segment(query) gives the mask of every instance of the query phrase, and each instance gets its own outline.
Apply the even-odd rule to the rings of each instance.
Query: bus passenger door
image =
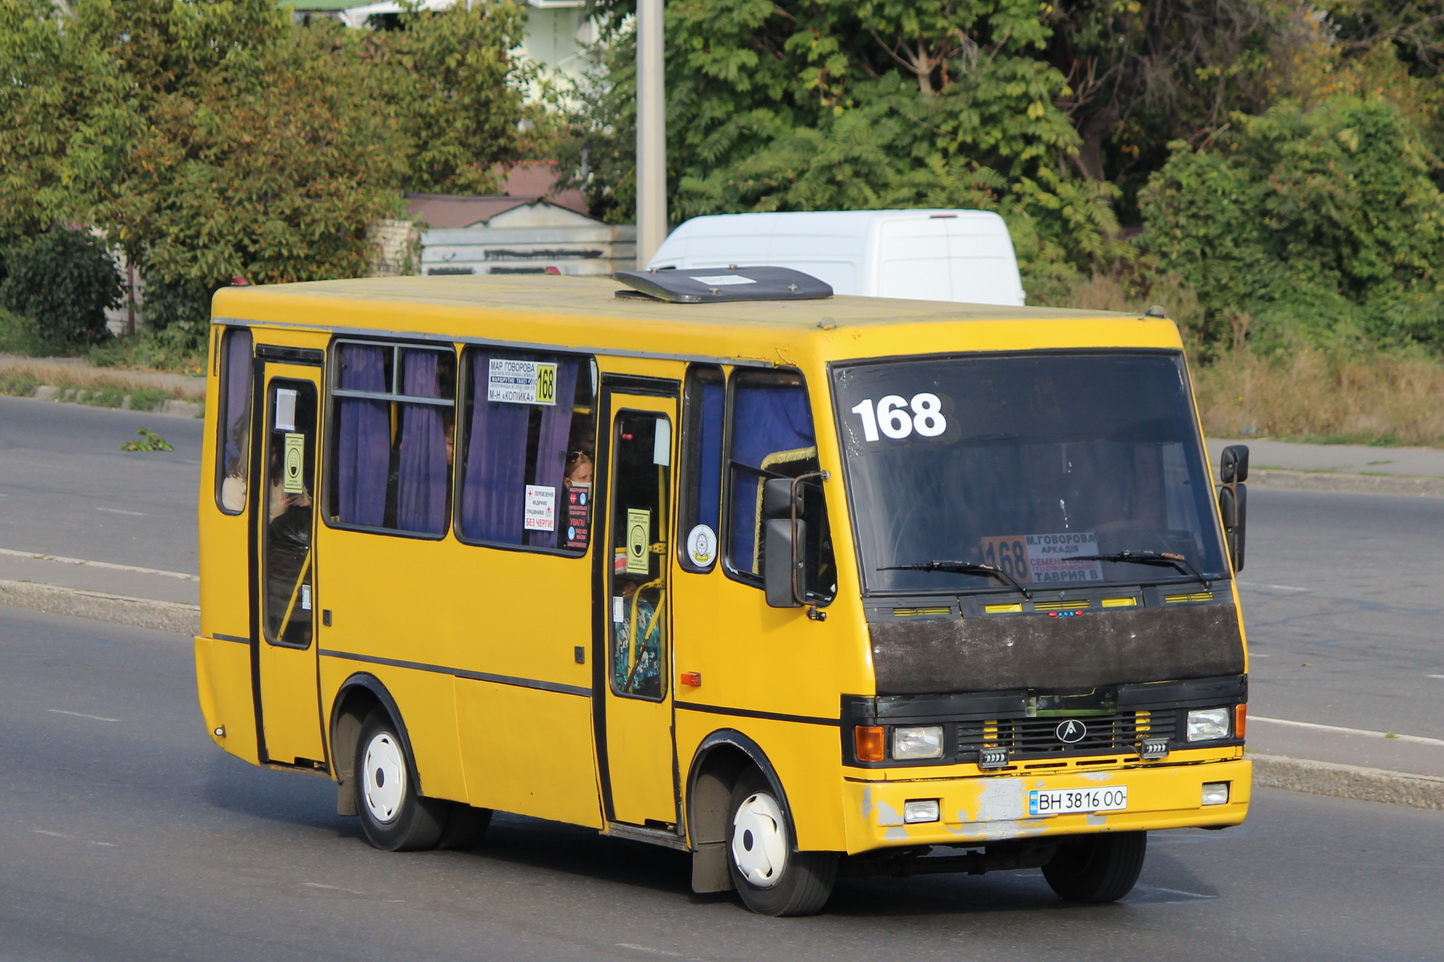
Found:
[[[259,426],[260,466],[252,472],[254,519],[251,600],[257,697],[263,760],[290,765],[324,761],[319,705],[316,642],[313,622],[315,573],[314,546],[320,367],[260,361],[261,405]]]
[[[610,431],[598,433],[606,449],[600,469],[609,477],[606,540],[598,558],[601,565],[598,637],[602,641],[594,663],[599,666],[596,707],[604,807],[609,821],[669,828],[678,821],[672,722],[670,573],[675,434],[677,403],[675,386],[669,398],[603,391]]]

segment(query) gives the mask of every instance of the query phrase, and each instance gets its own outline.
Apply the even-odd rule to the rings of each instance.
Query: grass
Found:
[[[1444,448],[1444,360],[1414,350],[1325,350],[1305,347],[1264,357],[1245,352],[1227,354],[1208,366],[1195,366],[1195,384],[1206,435],[1221,437],[1262,436],[1319,443],[1372,445],[1377,447],[1414,446]]]
[[[161,387],[147,384],[141,374],[90,368],[83,365],[43,359],[13,362],[0,370],[0,394],[15,396],[34,396],[36,389],[42,385],[56,388],[56,399],[96,406],[115,408],[127,407],[133,410],[154,410],[170,399],[204,402],[204,382],[198,378],[194,384],[172,387]]]

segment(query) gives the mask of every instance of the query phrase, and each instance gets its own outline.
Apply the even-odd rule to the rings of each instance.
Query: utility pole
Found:
[[[637,131],[636,160],[637,228],[636,247],[638,267],[644,269],[666,235],[666,157],[663,46],[663,0],[637,0]]]

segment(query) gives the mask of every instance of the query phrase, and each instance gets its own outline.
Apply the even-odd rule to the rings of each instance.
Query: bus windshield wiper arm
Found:
[[[1011,574],[996,566],[956,560],[936,560],[920,563],[884,566],[878,570],[910,570],[954,572],[994,577],[1014,587],[1022,593],[1026,599],[1031,600],[1031,591]]]
[[[1210,579],[1201,574],[1182,554],[1151,551],[1140,551],[1124,550],[1106,554],[1068,556],[1068,560],[1083,561],[1130,562],[1134,563],[1171,566],[1201,582],[1206,590],[1211,590]]]

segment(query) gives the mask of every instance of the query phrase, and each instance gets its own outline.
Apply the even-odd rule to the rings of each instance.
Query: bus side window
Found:
[[[681,498],[679,525],[679,560],[683,569],[700,572],[711,571],[719,551],[724,401],[724,381],[722,371],[713,365],[691,365],[686,376],[684,396]]]
[[[455,382],[455,356],[452,349],[338,341],[333,358],[336,375],[332,449],[336,467],[331,475],[329,515],[335,524],[435,537],[447,532],[453,447]]]
[[[251,406],[250,401],[252,338],[250,330],[235,328],[227,331],[221,343],[221,408],[217,422],[220,435],[217,439],[216,501],[221,510],[228,514],[240,514],[245,507],[250,455]]]
[[[467,542],[502,544],[584,553],[590,537],[591,483],[587,478],[594,442],[594,369],[588,357],[472,348],[463,358],[466,387],[460,421],[462,430],[457,521],[458,537]]]
[[[815,435],[805,384],[796,372],[738,371],[731,378],[729,490],[729,513],[727,541],[729,573],[750,584],[761,585],[759,562],[763,554],[762,484],[767,478],[786,477],[796,478],[818,471]],[[834,590],[835,572],[822,487],[815,479],[803,484],[803,518],[808,522],[808,540],[804,547],[808,574],[808,592],[822,600],[830,599]]]

